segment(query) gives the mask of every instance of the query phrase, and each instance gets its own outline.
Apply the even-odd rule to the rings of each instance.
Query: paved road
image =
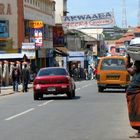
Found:
[[[46,96],[43,100],[35,101],[33,100],[32,91],[25,93],[20,92],[7,96],[0,97],[0,111],[1,109],[0,118],[0,140],[54,140],[128,140],[130,135],[135,132],[129,125],[126,102],[125,97],[125,93],[120,91],[107,91],[104,93],[98,93],[96,83],[93,79],[92,81],[87,81],[77,82],[76,98],[72,100],[69,99],[65,96]]]

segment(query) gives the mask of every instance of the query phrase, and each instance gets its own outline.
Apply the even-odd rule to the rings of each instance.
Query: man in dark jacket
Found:
[[[20,71],[18,67],[17,68],[16,63],[14,63],[14,66],[12,72],[12,79],[13,87],[13,91],[18,91],[18,87],[20,76]]]
[[[21,73],[22,79],[22,83],[23,87],[22,91],[25,92],[27,92],[29,80],[30,80],[30,75],[28,67],[27,69],[27,64],[24,64],[24,68],[23,68]]]

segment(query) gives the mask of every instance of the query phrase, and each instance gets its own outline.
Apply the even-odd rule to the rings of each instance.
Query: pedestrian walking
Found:
[[[93,68],[90,64],[89,71],[89,80],[93,80]]]
[[[20,71],[18,67],[17,68],[16,63],[14,63],[12,73],[12,77],[13,91],[19,92],[18,91],[18,87],[20,76]]]
[[[23,92],[27,92],[28,90],[28,85],[30,78],[30,73],[28,67],[27,69],[27,64],[24,64],[24,68],[23,68],[21,73],[22,85],[22,90]]]
[[[94,70],[94,78],[96,81],[97,77],[97,67],[95,67]]]
[[[84,80],[88,80],[88,71],[85,67],[84,72]]]
[[[78,75],[79,80],[84,80],[84,67],[83,69],[79,63],[78,68],[78,73],[79,77]]]
[[[135,61],[133,67],[132,64],[130,62],[130,58],[128,55],[128,59],[127,70],[130,74],[132,77],[132,79],[126,91],[126,95],[128,110],[129,118],[131,127],[136,130],[137,130],[137,133],[134,135],[129,137],[132,138],[140,138],[140,61]]]

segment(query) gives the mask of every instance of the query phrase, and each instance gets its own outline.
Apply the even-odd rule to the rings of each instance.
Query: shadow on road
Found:
[[[66,96],[61,96],[57,95],[59,96],[44,96],[43,99],[40,100],[77,100],[81,98],[80,96],[75,96],[74,98],[70,99]]]
[[[99,93],[103,93],[107,94],[108,93],[109,94],[113,93],[113,94],[115,93],[120,94],[118,93],[123,94],[121,93],[125,94],[127,92],[124,90],[117,89],[119,90],[115,89],[116,90],[112,89],[107,90],[109,89],[107,89],[102,92],[97,92]]]

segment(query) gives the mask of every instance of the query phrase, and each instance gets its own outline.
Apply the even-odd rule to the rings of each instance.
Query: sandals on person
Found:
[[[135,135],[131,136],[128,137],[130,138],[140,138],[140,133],[136,133]]]

